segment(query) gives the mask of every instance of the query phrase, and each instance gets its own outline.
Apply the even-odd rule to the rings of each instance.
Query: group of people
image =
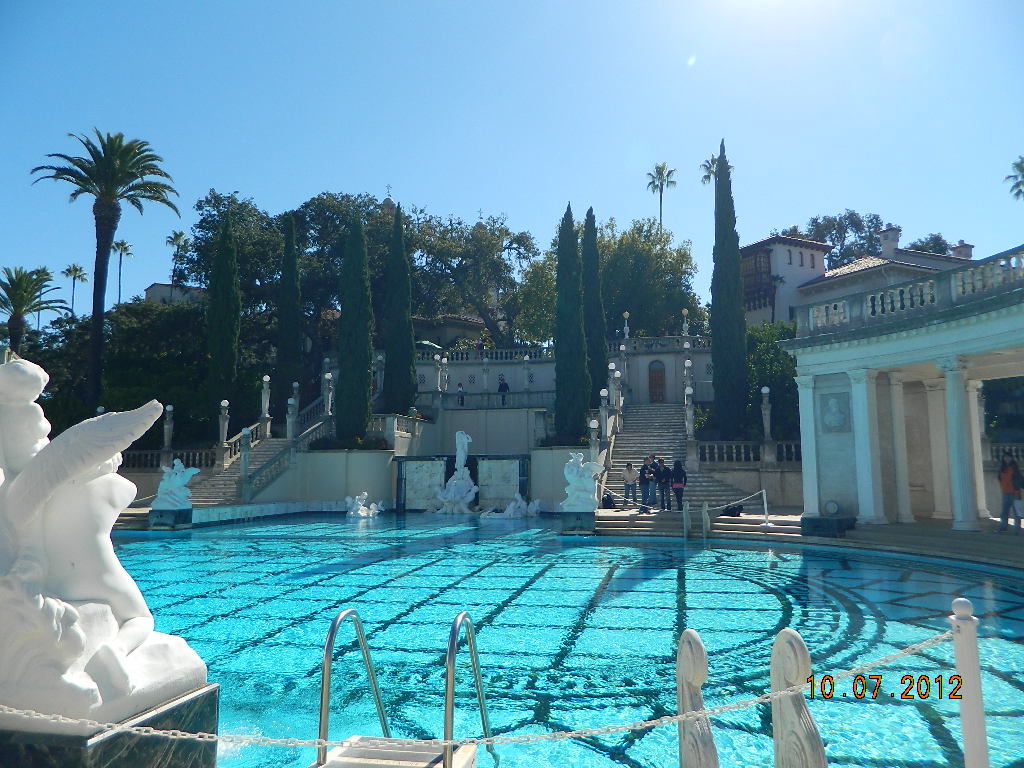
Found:
[[[683,511],[683,495],[687,482],[687,475],[681,460],[675,460],[672,467],[667,466],[664,459],[651,454],[645,457],[639,469],[635,468],[631,462],[627,462],[623,471],[624,493],[624,502],[632,501],[640,504],[641,514],[650,514],[653,507],[657,506],[661,510],[672,511],[672,496],[675,496],[677,511]],[[639,485],[640,499],[637,499],[637,489]]]

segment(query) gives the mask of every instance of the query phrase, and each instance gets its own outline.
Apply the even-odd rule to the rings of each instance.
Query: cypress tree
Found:
[[[607,380],[608,351],[606,325],[600,278],[600,270],[596,223],[592,206],[586,213],[582,241],[582,272],[584,324],[590,381],[590,408],[598,408],[600,404],[600,390],[604,387]]]
[[[236,249],[232,235],[230,218],[226,217],[219,234],[208,286],[207,333],[208,364],[207,385],[208,396],[218,402],[222,399],[233,399],[236,382],[240,325],[241,301]]]
[[[731,169],[726,158],[723,139],[715,171],[715,238],[713,258],[711,329],[714,400],[714,418],[723,440],[740,438],[747,405],[746,331],[740,268],[740,257],[734,203],[731,188]]]
[[[362,222],[357,215],[349,226],[344,245],[336,244],[332,258],[341,257],[341,279],[339,295],[341,312],[338,322],[338,354],[339,368],[336,388],[335,423],[337,439],[343,443],[354,443],[364,437],[370,413],[373,320],[371,300],[366,239]]]
[[[295,233],[295,221],[291,213],[285,215],[283,223],[284,247],[281,270],[281,280],[278,293],[278,325],[277,358],[275,390],[279,417],[284,415],[284,406],[292,391],[292,382],[300,380],[302,372],[302,349],[303,343],[302,313]]]
[[[577,238],[570,206],[568,204],[559,229],[556,251],[556,298],[555,355],[556,392],[554,405],[556,440],[565,444],[577,444],[587,436],[587,420],[590,391],[590,376],[587,366],[587,352],[583,324],[581,265]]]
[[[399,205],[395,210],[391,243],[385,267],[385,291],[381,333],[382,342],[386,356],[382,391],[381,395],[383,410],[388,413],[406,414],[415,403],[417,390],[417,382],[415,368],[415,345],[411,314],[411,264],[405,248],[401,210]]]

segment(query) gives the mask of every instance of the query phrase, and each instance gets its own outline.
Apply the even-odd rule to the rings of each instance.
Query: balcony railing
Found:
[[[468,392],[461,394],[449,391],[442,394],[443,408],[452,410],[467,409],[533,408],[551,408],[554,404],[555,394],[553,390],[526,390],[503,393],[489,392]]]
[[[722,441],[708,442],[702,441],[697,444],[698,458],[701,464],[707,463],[724,464],[751,464],[761,462],[761,443],[749,441]]]
[[[1024,286],[1024,253],[1019,252],[1006,256],[998,256],[933,274],[926,279],[917,279],[875,290],[853,294],[823,303],[804,305],[796,308],[799,337],[887,323],[911,317],[924,317],[936,312],[988,298],[1007,288],[1018,288]]]

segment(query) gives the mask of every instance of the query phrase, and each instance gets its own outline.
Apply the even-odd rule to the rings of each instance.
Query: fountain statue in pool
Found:
[[[32,362],[16,360],[0,365],[0,617],[0,699],[6,706],[104,722],[119,721],[196,688],[206,682],[206,665],[181,638],[154,632],[154,619],[141,592],[117,559],[109,534],[118,514],[135,499],[136,486],[116,473],[123,451],[159,418],[163,407],[154,400],[131,412],[105,414],[79,423],[49,441],[50,426],[36,401],[49,381],[46,372]],[[13,715],[0,715],[0,729],[82,732],[80,726],[62,726]]]

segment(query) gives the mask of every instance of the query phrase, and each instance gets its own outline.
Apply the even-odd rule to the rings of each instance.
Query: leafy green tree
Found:
[[[558,232],[556,280],[557,302],[556,306],[555,363],[556,388],[554,412],[556,441],[570,445],[577,444],[587,436],[588,403],[591,389],[587,358],[587,349],[583,323],[581,261],[578,241],[571,210],[568,204]]]
[[[606,386],[608,357],[608,342],[600,279],[600,258],[598,246],[596,220],[591,206],[587,212],[584,224],[581,250],[584,324],[591,387],[590,400],[590,408],[600,407],[600,390]]]
[[[554,308],[556,304],[556,253],[552,250],[539,259],[531,262],[524,271],[519,292],[521,310],[517,321],[516,342],[526,344],[549,344],[554,337],[555,333]]]
[[[710,323],[711,329],[715,422],[724,439],[735,439],[741,434],[747,397],[748,381],[745,353],[745,322],[740,265],[740,257],[734,204],[731,187],[731,171],[727,162],[723,139],[716,166],[715,187],[715,242],[713,250],[714,269],[711,282],[712,306]]]
[[[196,202],[194,208],[200,217],[193,226],[190,246],[179,252],[172,275],[172,284],[210,287],[222,231],[229,218],[232,238],[235,249],[243,312],[247,314],[262,313],[276,305],[284,238],[274,217],[257,207],[251,199],[240,199],[236,191],[225,195],[211,189],[205,197]]]
[[[1013,197],[1019,200],[1024,200],[1024,155],[1021,155],[1011,166],[1012,172],[1004,178],[1004,181],[1011,184],[1010,192]]]
[[[924,237],[912,242],[906,246],[908,249],[945,255],[950,255],[952,252],[952,245],[940,233],[932,233]]]
[[[157,202],[179,213],[169,196],[178,194],[171,186],[160,179],[173,180],[160,166],[164,159],[154,153],[147,142],[136,139],[126,141],[123,134],[102,134],[94,128],[96,141],[85,135],[68,134],[80,142],[86,151],[87,156],[72,156],[56,152],[46,156],[60,160],[67,165],[44,165],[32,169],[32,173],[48,171],[35,180],[50,179],[66,182],[74,186],[69,198],[73,201],[84,194],[94,196],[93,212],[96,236],[96,251],[93,281],[93,304],[88,373],[88,403],[94,407],[100,400],[104,336],[103,321],[110,252],[121,215],[121,201],[127,202],[142,213],[144,201]]]
[[[73,263],[60,272],[63,276],[70,279],[72,288],[71,312],[74,316],[75,289],[77,282],[88,282],[88,275],[83,266]]]
[[[3,276],[0,280],[0,311],[7,314],[7,325],[10,349],[18,354],[26,327],[26,317],[34,312],[49,311],[63,311],[67,309],[66,303],[61,299],[47,298],[48,294],[58,289],[49,285],[53,277],[45,268],[29,270],[19,267],[15,268],[3,267]]]
[[[805,231],[805,237],[813,241],[827,243],[833,246],[833,250],[827,255],[828,269],[834,269],[866,256],[879,256],[881,252],[881,242],[878,232],[886,226],[877,214],[862,214],[847,208],[842,214],[815,216],[808,221]]]
[[[368,270],[366,240],[362,221],[356,217],[351,224],[346,236],[342,252],[336,254],[342,265],[340,292],[341,312],[338,323],[338,359],[343,362],[339,367],[336,395],[335,417],[336,437],[343,445],[354,446],[365,437],[370,411],[373,319]]]
[[[799,440],[798,392],[795,380],[796,374],[796,359],[778,345],[779,340],[795,338],[795,322],[774,322],[748,326],[746,333],[746,357],[749,374],[749,387],[747,397],[747,412],[748,438],[761,440],[763,430],[760,407],[762,400],[760,389],[764,386],[770,387],[769,400],[772,406],[772,435],[775,440]]]
[[[122,239],[115,241],[112,245],[112,251],[118,253],[117,294],[117,304],[121,304],[122,270],[123,257],[134,258],[131,244]]]
[[[671,177],[675,174],[675,169],[668,169],[667,163],[657,163],[654,167],[653,172],[647,172],[648,181],[647,187],[651,192],[658,195],[659,199],[659,227],[663,226],[662,225],[663,192],[667,188],[677,186],[677,182]]]
[[[395,207],[392,239],[384,282],[385,298],[380,330],[385,354],[384,376],[381,396],[383,412],[405,414],[415,403],[417,391],[417,381],[415,367],[415,341],[411,317],[411,266],[404,239],[402,212],[400,206]]]
[[[417,232],[414,242],[418,257],[417,282],[429,287],[434,295],[420,293],[421,306],[429,314],[457,309],[470,312],[481,318],[496,347],[509,347],[515,342],[517,320],[522,307],[518,277],[538,253],[533,238],[528,232],[514,232],[507,227],[504,217],[490,217],[470,225],[455,217],[439,218],[420,212],[415,218]]]
[[[233,399],[237,377],[239,350],[241,303],[237,257],[231,229],[231,223],[229,218],[224,223],[218,239],[218,246],[209,281],[207,316],[208,362],[206,395],[211,401],[218,402],[222,399]]]
[[[695,272],[688,240],[675,246],[672,231],[661,229],[654,218],[635,220],[628,229],[620,232],[614,218],[603,224],[598,230],[598,246],[603,262],[601,270],[602,298],[608,326],[618,334],[623,322],[622,312],[630,312],[629,324],[632,336],[655,336],[680,334],[683,322],[682,309],[688,310],[690,334],[701,335],[707,333],[707,316],[692,288],[692,277]]]
[[[277,338],[277,361],[275,373],[276,414],[285,414],[287,400],[292,390],[292,382],[302,381],[302,357],[304,336],[303,317],[300,289],[294,218],[287,213],[283,218],[284,245],[277,302],[278,333]]]

